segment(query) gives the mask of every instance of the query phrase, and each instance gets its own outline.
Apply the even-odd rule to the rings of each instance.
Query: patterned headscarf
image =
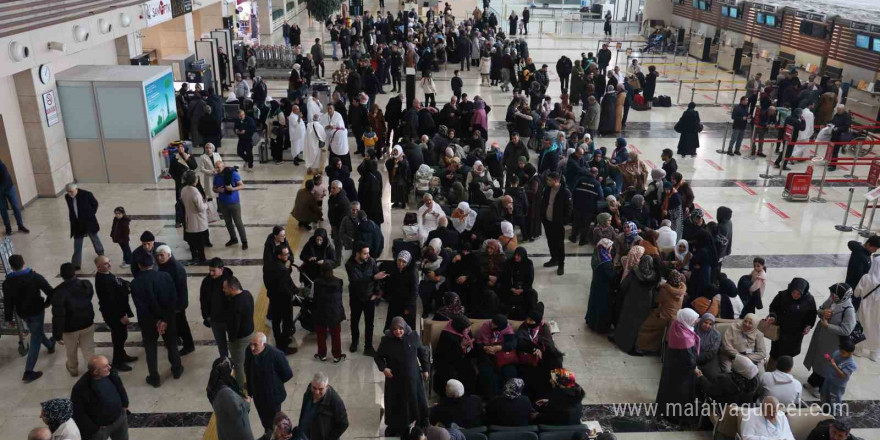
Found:
[[[576,384],[576,378],[574,373],[570,371],[563,368],[558,368],[551,371],[551,377],[556,386],[560,388],[573,388]]]
[[[691,221],[695,221],[694,222],[698,219],[703,219],[704,217],[704,213],[702,209],[698,208],[693,210],[690,216]]]
[[[629,252],[624,263],[623,274],[622,279],[625,279],[633,268],[635,268],[639,263],[639,261],[644,254],[645,250],[644,247],[638,245],[632,247]]]
[[[607,262],[612,260],[611,251],[613,247],[613,241],[607,238],[603,238],[597,243],[597,247],[599,254],[599,259],[601,263]]]
[[[624,239],[626,244],[630,245],[635,242],[639,235],[639,231],[638,227],[636,223],[631,221],[627,221],[624,226],[624,232],[625,236]],[[627,234],[626,229],[628,227],[630,231]]]
[[[674,287],[680,287],[681,283],[683,279],[683,275],[676,270],[671,270],[666,277],[667,284],[668,284]]]
[[[401,250],[403,251],[400,251],[397,257],[397,260],[403,260],[406,266],[410,262],[412,258],[411,253],[405,250]]]
[[[504,386],[502,392],[502,396],[507,399],[512,400],[520,396],[524,388],[524,381],[519,378],[512,378],[507,381]]]
[[[606,212],[604,212],[597,215],[597,222],[598,226],[609,226],[612,218],[611,214]]]
[[[832,301],[836,304],[840,304],[850,299],[853,295],[853,291],[851,287],[845,283],[837,283],[829,287],[831,293]]]
[[[64,398],[54,398],[41,403],[41,408],[49,428],[52,432],[56,431],[60,425],[66,422],[71,418],[73,413],[71,400]]]

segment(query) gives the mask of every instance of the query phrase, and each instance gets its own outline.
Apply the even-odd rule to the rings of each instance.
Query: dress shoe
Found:
[[[128,365],[123,363],[118,363],[120,364],[112,364],[112,366],[115,370],[124,372],[131,371],[132,367]]]
[[[147,376],[146,379],[146,383],[154,387],[154,388],[158,388],[161,386],[161,382],[159,378],[157,377]]]
[[[350,350],[350,352],[354,353],[358,351],[358,340],[354,338],[349,348]]]
[[[55,345],[53,344],[52,346],[47,348],[47,352],[50,354],[54,354],[56,349]]]
[[[235,245],[239,243],[237,239],[232,239],[227,242],[226,242],[225,246],[228,247]]]
[[[134,356],[130,356],[126,354],[122,361],[125,363],[132,363],[138,360],[138,357]]]
[[[184,347],[184,348],[180,350],[179,355],[181,356],[185,356],[195,351],[195,347]]]
[[[762,157],[766,158],[767,156],[764,154],[760,152],[758,153],[757,154],[758,157]]]
[[[551,259],[543,264],[543,267],[553,267],[558,265],[559,264],[557,260]]]
[[[29,383],[42,377],[43,373],[40,371],[32,371],[28,372],[25,372],[21,380],[25,383]]]
[[[365,356],[369,356],[372,357],[376,356],[376,352],[372,346],[367,346],[366,348],[365,346],[364,352],[363,352]]]
[[[242,244],[242,250],[247,250],[248,248],[248,243],[245,241],[243,241]]]
[[[557,269],[557,275],[560,276],[564,275],[564,265],[562,264],[560,264]]]
[[[284,349],[285,356],[286,355],[292,355],[298,352],[298,348],[292,347],[288,347]]]
[[[30,230],[24,226],[21,226],[21,224],[18,228],[19,232],[25,233],[26,234],[30,233]]]
[[[734,154],[733,152],[729,151],[726,154],[729,156],[733,156]]]
[[[182,375],[184,371],[184,367],[182,365],[177,369],[172,368],[172,375],[174,379],[179,379]]]
[[[740,151],[736,151],[735,150],[734,155],[739,156],[741,156],[741,152]]]

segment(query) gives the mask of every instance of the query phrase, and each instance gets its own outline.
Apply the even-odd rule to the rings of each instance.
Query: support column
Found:
[[[67,183],[74,182],[68,147],[60,106],[57,102],[57,91],[55,84],[54,72],[48,84],[42,84],[38,78],[38,67],[14,74],[14,83],[17,91],[22,120],[25,128],[28,150],[31,160],[38,196],[54,197],[61,193]],[[59,121],[50,127],[48,127],[43,99],[43,94],[55,89],[56,105]]]
[[[260,44],[272,44],[272,15],[273,7],[272,0],[256,0],[257,10],[259,38]],[[275,0],[279,2],[283,0]]]

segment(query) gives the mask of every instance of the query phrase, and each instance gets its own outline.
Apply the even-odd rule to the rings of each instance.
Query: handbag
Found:
[[[519,364],[519,358],[517,352],[512,350],[513,351],[503,351],[495,353],[494,358],[495,367],[500,368],[509,365]]]
[[[207,209],[206,216],[207,214],[208,223],[213,223],[219,221],[220,217],[214,202],[210,200],[207,204]]]
[[[847,338],[855,345],[866,340],[867,338],[864,333],[864,329],[861,323],[857,320],[851,333],[847,336],[843,336],[840,338]],[[874,287],[871,291],[862,298],[862,300],[866,299],[878,289],[880,285]]]
[[[540,359],[537,355],[529,353],[518,353],[518,363],[521,365],[531,366],[534,367],[538,365],[540,361]]]

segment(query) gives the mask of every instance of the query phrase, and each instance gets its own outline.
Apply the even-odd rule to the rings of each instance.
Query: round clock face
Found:
[[[51,72],[49,67],[46,65],[41,65],[39,69],[39,75],[40,79],[43,84],[47,84],[50,80],[51,76]]]

